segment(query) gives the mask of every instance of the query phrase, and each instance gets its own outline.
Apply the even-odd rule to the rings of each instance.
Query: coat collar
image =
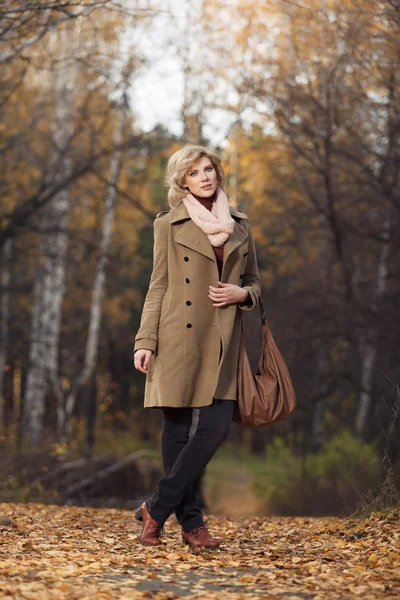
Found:
[[[216,257],[212,246],[207,236],[191,219],[185,206],[182,202],[172,208],[170,212],[171,222],[173,225],[173,235],[176,242],[182,245],[200,253],[216,263]],[[241,220],[247,218],[247,215],[230,206],[230,212],[233,217],[236,217],[233,231],[228,238],[224,245],[223,262],[222,274],[221,279],[222,279],[226,262],[232,253],[248,236],[247,230]]]

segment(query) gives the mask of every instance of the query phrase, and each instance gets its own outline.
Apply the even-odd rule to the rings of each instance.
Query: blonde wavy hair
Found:
[[[168,160],[166,172],[166,182],[169,187],[168,194],[168,203],[170,207],[176,206],[184,197],[188,193],[188,189],[183,186],[183,181],[189,170],[193,168],[194,164],[200,159],[204,157],[209,158],[216,172],[217,178],[217,185],[222,189],[224,188],[225,176],[219,155],[211,149],[200,145],[188,144],[173,154]]]

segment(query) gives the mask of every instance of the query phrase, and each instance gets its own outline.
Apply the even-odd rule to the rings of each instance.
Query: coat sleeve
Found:
[[[248,221],[245,225],[249,234],[248,257],[242,283],[242,287],[248,290],[249,295],[245,302],[237,304],[241,310],[251,310],[258,305],[261,293],[261,285],[258,268],[255,244],[250,224]]]
[[[162,303],[164,297],[168,286],[168,219],[162,216],[154,220],[153,268],[148,291],[146,295],[141,318],[140,327],[135,337],[134,352],[139,349],[148,349],[155,352],[158,341],[158,329]]]

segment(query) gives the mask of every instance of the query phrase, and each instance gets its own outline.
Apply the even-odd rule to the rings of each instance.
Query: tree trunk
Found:
[[[378,353],[379,335],[379,325],[375,327],[371,325],[366,333],[361,334],[358,345],[361,364],[360,382],[361,386],[358,403],[358,408],[355,427],[357,436],[361,439],[365,437],[366,426],[372,400],[373,386]],[[380,248],[376,273],[373,283],[373,288],[374,292],[371,295],[370,309],[374,317],[376,323],[380,305],[385,295],[387,284],[388,264],[391,246],[390,245],[390,228],[391,220],[390,215],[385,224],[385,239]]]
[[[92,455],[95,442],[95,435],[96,427],[95,429],[97,409],[97,386],[96,377],[92,376],[89,382],[85,387],[84,410],[86,422],[86,449],[88,456]]]
[[[67,397],[65,408],[65,412],[59,412],[58,421],[59,433],[67,442],[71,437],[72,416],[78,392],[80,388],[88,383],[93,376],[96,364],[101,321],[102,304],[105,282],[105,268],[107,260],[115,209],[116,189],[120,168],[120,146],[124,123],[124,113],[121,109],[116,127],[114,141],[114,150],[111,161],[109,180],[106,195],[102,234],[98,259],[95,273],[89,324],[89,328],[84,361],[82,372],[73,385]]]
[[[316,370],[317,377],[311,429],[311,444],[314,449],[318,449],[322,447],[326,440],[326,433],[324,425],[325,402],[329,385],[330,367],[328,343],[323,339],[317,337],[316,342],[316,361],[317,365]],[[333,236],[329,221],[324,214],[319,213],[318,218],[320,225],[320,234],[321,238],[320,245],[321,252],[320,256],[319,279],[321,298],[324,298],[329,292],[333,261]]]
[[[40,443],[45,407],[45,397],[48,383],[50,383],[57,397],[59,406],[64,400],[58,376],[58,350],[62,305],[65,289],[65,274],[68,243],[68,232],[69,192],[63,188],[43,210],[40,224],[43,264],[35,283],[35,291],[33,299],[33,311],[30,362],[27,378],[25,397],[24,434],[28,434],[33,444]],[[61,66],[56,74],[55,88],[56,92],[56,115],[52,128],[53,145],[50,158],[51,166],[49,170],[55,182],[61,173],[64,178],[71,168],[71,163],[68,153],[68,145],[73,129],[73,114],[76,73],[76,65],[71,56],[74,52],[77,41],[74,31],[69,27],[60,31],[57,39]]]
[[[6,430],[6,415],[5,390],[4,383],[7,358],[8,335],[9,329],[10,299],[11,262],[12,250],[12,240],[8,239],[5,244],[2,251],[2,257],[1,290],[0,327],[0,434],[2,429]]]

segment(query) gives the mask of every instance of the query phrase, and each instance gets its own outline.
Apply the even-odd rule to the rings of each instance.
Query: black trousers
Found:
[[[172,512],[175,512],[176,518],[185,531],[204,525],[203,516],[199,506],[196,491],[198,480],[206,466],[229,433],[235,400],[224,400],[214,399],[212,405],[199,408],[199,418],[197,428],[193,436],[189,438],[189,434],[192,422],[192,408],[188,407],[182,408],[162,407],[163,419],[162,438],[161,442],[163,462],[165,473],[159,481],[156,491],[146,503],[150,516],[160,524],[164,524]]]

